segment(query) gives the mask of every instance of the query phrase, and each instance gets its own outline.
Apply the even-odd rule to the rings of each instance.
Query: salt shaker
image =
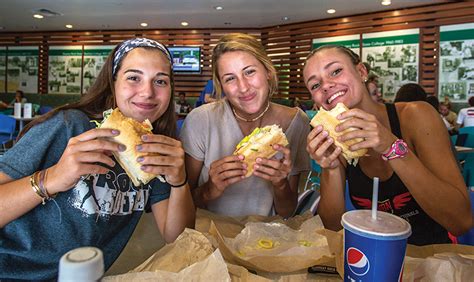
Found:
[[[103,254],[100,249],[93,247],[81,247],[72,250],[64,254],[61,258],[59,264],[59,269],[58,282],[75,281],[99,281],[104,273],[104,267]]]

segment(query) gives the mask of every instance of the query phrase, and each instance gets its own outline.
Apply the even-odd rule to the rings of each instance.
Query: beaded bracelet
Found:
[[[185,174],[185,181],[184,179],[183,183],[177,185],[173,185],[169,183],[168,184],[173,188],[178,188],[184,186],[187,182],[188,181],[187,174]]]

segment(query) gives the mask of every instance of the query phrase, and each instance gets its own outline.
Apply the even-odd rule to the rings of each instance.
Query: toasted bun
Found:
[[[257,128],[249,135],[243,138],[237,146],[235,152],[234,150],[234,155],[238,155],[240,154],[245,157],[244,161],[247,165],[247,172],[246,177],[252,176],[253,170],[253,166],[255,163],[257,157],[266,158],[270,158],[274,156],[278,151],[274,150],[272,146],[275,144],[280,144],[278,145],[284,146],[288,145],[288,141],[285,135],[280,127],[276,125],[271,125],[261,128]]]
[[[126,150],[122,152],[113,152],[115,158],[133,182],[134,186],[138,187],[142,184],[146,184],[158,175],[148,173],[140,169],[141,164],[137,162],[137,158],[141,156],[149,155],[149,153],[140,153],[136,151],[136,146],[143,143],[140,136],[152,133],[152,126],[148,120],[141,123],[131,118],[125,117],[116,107],[112,112],[104,121],[100,127],[105,128],[117,129],[121,132],[118,136],[111,138],[116,142],[126,146]]]
[[[335,145],[341,147],[343,156],[349,164],[356,166],[359,158],[363,156],[367,153],[367,149],[360,149],[356,151],[351,151],[349,147],[364,140],[361,138],[357,138],[345,141],[344,143],[338,141],[336,138],[346,133],[357,129],[353,128],[349,128],[341,132],[336,132],[335,127],[345,120],[338,120],[337,117],[340,114],[348,110],[348,108],[342,103],[338,103],[331,111],[327,111],[322,108],[318,112],[311,121],[310,123],[314,128],[318,125],[323,125],[324,129],[328,131],[330,136],[334,139]]]

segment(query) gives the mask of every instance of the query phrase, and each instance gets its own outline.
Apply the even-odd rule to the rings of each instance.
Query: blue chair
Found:
[[[306,110],[305,112],[309,118],[311,120],[317,113],[317,111],[313,110]]]
[[[179,136],[181,128],[182,128],[184,121],[184,119],[178,119],[177,122],[177,126],[176,128],[177,132],[177,136]]]
[[[6,144],[9,142],[13,142],[14,140],[14,135],[16,128],[16,122],[15,118],[1,114],[0,115],[0,143],[2,146],[3,153],[6,149]]]
[[[39,111],[38,109],[38,114],[42,115],[45,114],[53,109],[51,106],[40,106]]]
[[[474,149],[474,127],[463,127],[459,129],[459,135],[463,134],[467,134],[467,136],[462,146],[469,147],[473,147]],[[458,145],[457,142],[454,144]]]

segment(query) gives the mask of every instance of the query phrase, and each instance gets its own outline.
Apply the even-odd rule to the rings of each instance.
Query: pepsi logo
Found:
[[[346,256],[347,264],[352,273],[358,276],[362,276],[364,275],[369,271],[370,267],[370,263],[366,255],[358,249],[353,247],[351,247],[347,249]]]

